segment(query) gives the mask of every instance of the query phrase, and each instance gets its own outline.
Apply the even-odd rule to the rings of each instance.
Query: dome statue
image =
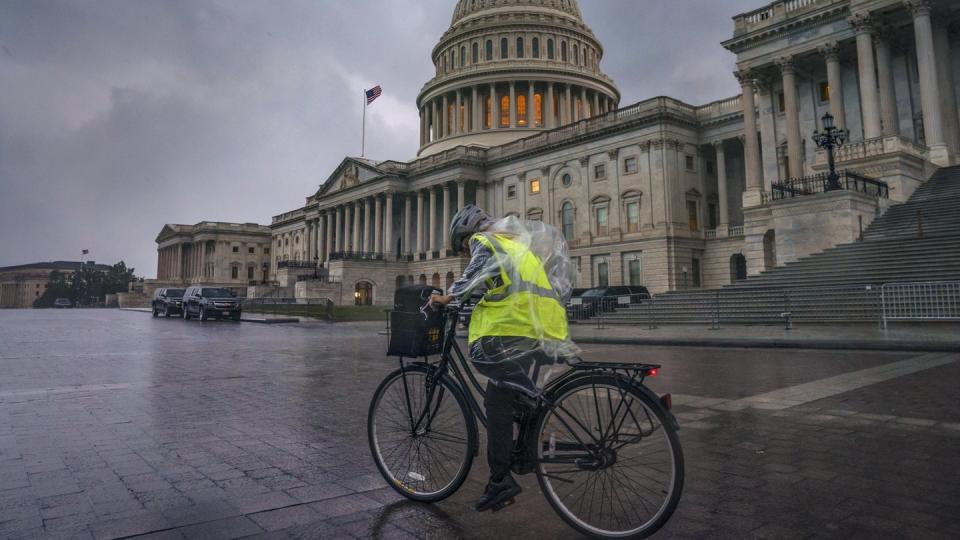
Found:
[[[601,71],[602,45],[583,20],[576,0],[458,0],[450,25],[432,51],[436,75],[422,87],[417,100],[421,124],[420,157],[458,146],[495,146],[615,110],[621,96],[614,82]]]

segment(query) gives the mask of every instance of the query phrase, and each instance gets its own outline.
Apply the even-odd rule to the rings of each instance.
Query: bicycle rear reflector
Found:
[[[647,376],[653,377],[657,375],[658,371],[658,368],[652,368],[647,372]]]
[[[668,393],[669,394],[665,394],[659,398],[661,403],[666,410],[672,410],[672,395]]]

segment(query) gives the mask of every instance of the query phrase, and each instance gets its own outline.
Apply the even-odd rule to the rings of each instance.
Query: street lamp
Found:
[[[812,137],[817,147],[827,150],[829,171],[828,174],[826,191],[841,189],[838,176],[835,169],[834,148],[842,145],[847,140],[849,133],[847,129],[834,127],[834,118],[828,111],[822,118],[823,130],[814,130]]]

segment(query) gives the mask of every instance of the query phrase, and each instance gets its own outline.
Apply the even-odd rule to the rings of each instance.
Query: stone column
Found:
[[[527,128],[535,128],[535,83],[532,81],[528,81],[528,92],[526,114],[527,112]]]
[[[455,96],[453,127],[453,132],[455,136],[462,133],[466,130],[463,129],[462,122],[461,106],[462,102],[462,91],[458,89]]]
[[[420,113],[420,146],[424,146],[424,136],[425,128],[424,130],[425,120],[425,112],[424,108],[420,108],[419,115]]]
[[[516,94],[515,81],[510,81],[509,86],[509,114],[510,128],[517,128],[517,119]]]
[[[830,112],[834,118],[835,125],[839,128],[846,126],[844,105],[843,100],[841,70],[839,58],[839,45],[835,42],[830,42],[819,48],[819,52],[824,58],[826,62],[830,104]]]
[[[587,100],[587,92],[585,87],[581,87],[581,105],[578,111],[578,120],[584,119],[588,117],[587,112],[588,105]]]
[[[448,105],[448,98],[445,93],[442,97],[441,129],[441,137],[445,137],[449,135],[448,131],[450,124]]]
[[[442,235],[443,251],[442,256],[446,257],[446,250],[450,249],[449,225],[451,220],[451,204],[449,184],[445,182],[442,187],[442,192],[443,220],[441,224],[442,230]]]
[[[787,147],[789,159],[789,177],[803,177],[803,157],[802,150],[803,140],[800,134],[795,69],[793,57],[782,57],[777,60],[777,64],[781,71],[784,95]]]
[[[462,181],[457,181],[457,208],[459,209],[465,207],[465,183]]]
[[[491,122],[490,129],[498,129],[500,124],[500,105],[496,90],[496,84],[490,84],[491,108]]]
[[[338,234],[342,232],[339,236],[337,243],[338,247],[338,251],[350,251],[351,247],[350,240],[350,226],[351,208],[349,204],[345,204],[340,209],[341,213],[337,215],[340,219],[340,224],[338,230],[337,229]]]
[[[552,129],[556,127],[556,123],[554,113],[554,101],[555,97],[554,92],[554,83],[548,81],[547,86],[547,94],[545,108],[545,125],[547,129]]]
[[[475,204],[483,209],[492,215],[494,213],[489,209],[487,208],[486,187],[484,183],[478,182],[475,188]]]
[[[599,105],[599,96],[597,92],[593,92],[592,108],[591,113],[592,116],[596,116],[600,114]]]
[[[478,88],[475,84],[472,88],[471,113],[472,122],[471,131],[479,131],[481,123],[479,119],[481,115],[477,113],[482,110],[482,106],[479,106],[479,95]]]
[[[570,84],[565,84],[564,100],[563,107],[561,107],[561,124],[566,125],[572,122],[572,118],[571,114],[572,110],[572,89]]]
[[[749,71],[743,70],[735,73],[741,85],[743,110],[744,114],[744,144],[746,176],[746,185],[747,191],[759,192],[762,188],[762,177],[760,151],[757,135],[758,131],[754,98],[754,75]],[[761,203],[758,194],[755,201],[751,200],[750,202]]]
[[[362,204],[360,200],[356,200],[353,204],[354,205],[353,212],[353,226],[352,249],[353,252],[363,251],[363,245],[361,233],[361,206]]]
[[[386,255],[392,254],[394,246],[393,239],[393,201],[394,193],[390,191],[386,191],[385,194],[385,216],[384,214],[385,225],[383,241],[383,253]]]
[[[174,272],[173,277],[176,279],[183,279],[183,253],[182,244],[178,243],[176,246],[174,257]]]
[[[438,119],[439,107],[437,99],[433,99],[430,104],[431,110],[431,140],[434,141],[440,139],[440,123]]]
[[[333,213],[334,219],[334,227],[335,235],[334,242],[335,242],[333,251],[338,252],[343,251],[343,236],[341,232],[341,225],[343,222],[343,208],[338,205]]]
[[[373,222],[372,201],[369,197],[364,199],[364,221],[362,239],[362,251],[367,252],[374,252],[376,248],[372,245]]]
[[[856,33],[857,54],[859,73],[860,103],[863,120],[864,139],[871,139],[881,136],[879,98],[877,84],[875,60],[873,50],[873,36],[874,28],[871,16],[866,13],[858,13],[851,16],[848,21]]]
[[[412,202],[414,194],[409,192],[404,195],[404,216],[401,243],[402,242],[401,248],[404,255],[412,252],[413,243],[411,242],[412,238]]]
[[[944,21],[933,26],[933,33],[934,47],[937,60],[939,85],[942,101],[944,138],[951,152],[956,153],[960,148],[960,120],[957,115],[957,105],[955,93],[955,81],[952,67],[953,65],[950,43],[949,29]]]
[[[382,237],[381,231],[383,226],[382,215],[382,205],[380,196],[376,196],[374,200],[374,214],[373,237],[373,247],[372,251],[375,253],[384,253],[385,251],[381,243]]]
[[[886,136],[896,136],[899,132],[895,87],[890,53],[889,36],[878,32],[874,37],[874,41],[879,89],[879,102],[881,114],[881,135]]]
[[[424,233],[426,214],[425,210],[427,197],[426,191],[419,191],[417,206],[417,219],[416,223],[417,233],[417,253],[425,253]]]
[[[719,207],[719,223],[717,228],[721,231],[719,236],[726,236],[729,220],[727,178],[726,173],[724,141],[720,140],[713,143],[716,151],[716,165]]]
[[[431,186],[429,189],[429,248],[430,252],[438,251],[436,219],[437,213],[437,193],[435,187]]]
[[[330,260],[330,253],[335,250],[332,244],[333,240],[334,220],[334,213],[331,209],[326,212],[326,226],[325,249],[323,257],[325,263]]]
[[[921,101],[926,146],[931,149],[931,160],[940,165],[947,165],[948,158],[942,120],[941,93],[938,85],[939,78],[930,17],[931,5],[928,0],[906,0],[905,4],[913,16],[920,87]]]

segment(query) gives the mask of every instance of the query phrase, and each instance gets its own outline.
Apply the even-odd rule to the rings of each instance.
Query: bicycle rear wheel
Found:
[[[566,522],[581,533],[597,538],[643,538],[658,530],[669,519],[679,502],[684,478],[683,455],[677,434],[657,398],[615,375],[598,373],[576,378],[546,396],[555,406],[544,411],[538,422],[539,434],[537,475],[542,491],[553,508]]]
[[[405,497],[422,502],[436,502],[453,494],[462,484],[468,476],[477,447],[477,430],[475,420],[461,391],[446,377],[438,379],[432,377],[428,366],[413,365],[395,371],[386,377],[374,393],[368,413],[368,437],[371,453],[381,473],[391,487]]]

